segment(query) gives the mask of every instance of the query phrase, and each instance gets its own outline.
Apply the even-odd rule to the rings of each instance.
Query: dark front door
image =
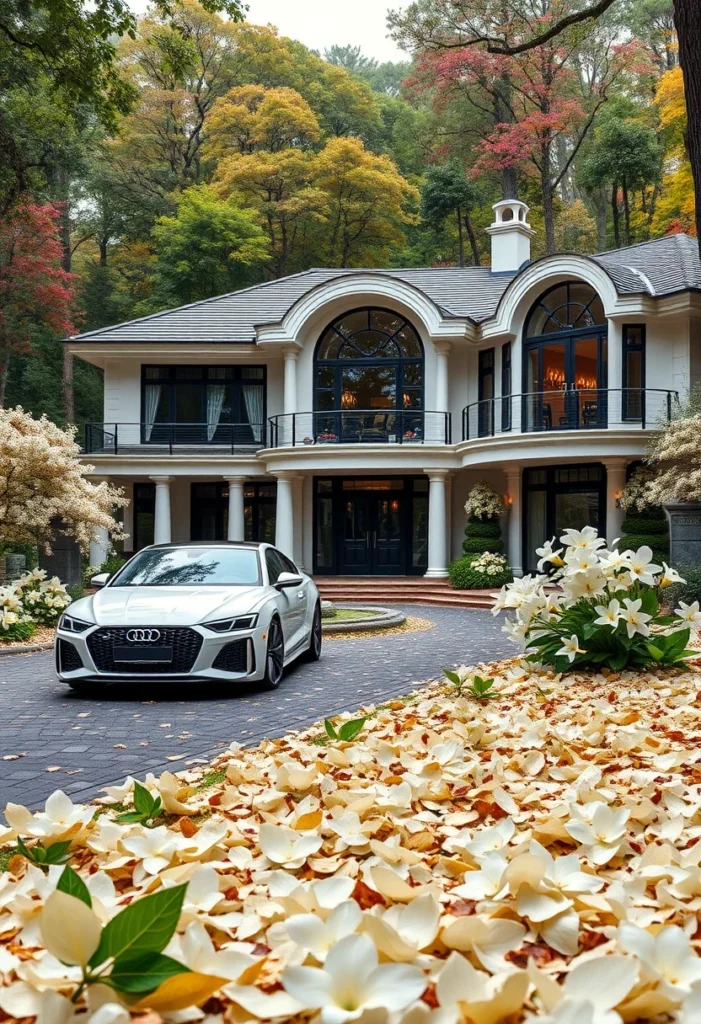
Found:
[[[531,468],[524,470],[523,482],[525,511],[523,537],[524,541],[524,568],[530,572],[537,571],[537,560],[536,549],[553,536],[560,547],[559,539],[566,529],[582,529],[586,526],[595,527],[603,537],[606,529],[605,510],[606,476],[604,467],[599,464],[541,468]]]
[[[384,494],[368,491],[349,491],[344,494],[343,521],[343,530],[340,571],[344,574],[365,575],[394,575],[404,573],[403,495],[394,493]]]

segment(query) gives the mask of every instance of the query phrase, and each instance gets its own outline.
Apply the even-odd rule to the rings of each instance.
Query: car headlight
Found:
[[[201,623],[205,628],[217,633],[227,633],[239,630],[247,630],[255,627],[258,620],[258,614],[249,615],[226,619],[213,622]]]
[[[64,613],[59,622],[59,629],[70,632],[81,633],[95,624],[84,621]]]

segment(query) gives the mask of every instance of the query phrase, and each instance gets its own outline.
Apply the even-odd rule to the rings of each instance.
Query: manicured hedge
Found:
[[[628,512],[622,524],[620,545],[621,549],[629,548],[635,550],[646,545],[652,549],[654,562],[659,563],[669,560],[669,535],[667,519],[664,512],[661,508],[649,507],[642,511],[632,510]]]
[[[505,584],[513,581],[513,575],[509,567],[503,573],[490,576],[476,571],[472,568],[472,564],[478,556],[474,555],[469,555],[460,558],[449,565],[449,575],[453,586],[457,589],[498,589]]]
[[[463,542],[463,551],[467,554],[480,554],[485,552],[496,553],[502,553],[504,549],[504,543],[501,538],[493,539],[467,536]]]

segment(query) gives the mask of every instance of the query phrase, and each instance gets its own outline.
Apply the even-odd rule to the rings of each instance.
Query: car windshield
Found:
[[[256,585],[260,583],[258,550],[250,548],[226,548],[178,547],[170,548],[146,549],[131,559],[115,577],[110,586],[124,587],[151,586],[233,586]]]

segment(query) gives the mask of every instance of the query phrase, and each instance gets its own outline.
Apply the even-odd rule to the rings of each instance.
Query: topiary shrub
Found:
[[[669,560],[669,533],[667,519],[663,510],[658,507],[648,506],[643,509],[629,508],[621,527],[621,536],[620,545],[622,549],[631,549],[636,550],[644,545],[652,549],[654,562],[659,563]]]
[[[498,520],[492,519],[484,521],[472,516],[469,521],[469,535],[474,538],[491,538],[498,539],[501,535],[501,528]]]
[[[466,555],[449,564],[449,576],[454,589],[483,589],[498,588],[513,581],[513,575],[505,557],[501,555],[493,555],[488,553],[481,555]]]
[[[504,543],[499,536],[490,538],[479,536],[473,536],[471,524],[469,521],[466,530],[466,537],[462,544],[463,550],[466,554],[478,554],[486,552],[493,553],[501,553],[504,548]]]

